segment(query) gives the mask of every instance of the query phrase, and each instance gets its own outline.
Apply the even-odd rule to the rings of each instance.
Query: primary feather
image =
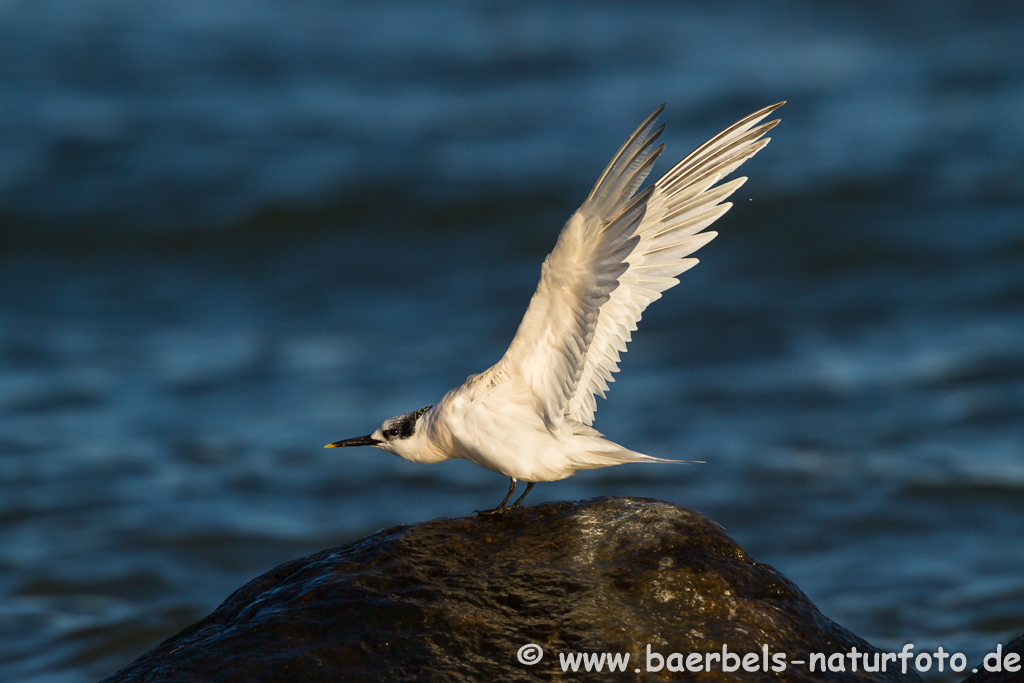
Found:
[[[540,281],[522,322],[506,354],[495,368],[520,375],[530,386],[549,429],[557,430],[566,419],[586,425],[592,425],[598,396],[604,397],[619,361],[646,307],[679,281],[675,277],[698,262],[687,257],[716,236],[716,232],[702,232],[732,206],[722,202],[747,180],[741,177],[718,186],[719,182],[767,144],[770,138],[762,138],[779,120],[757,125],[783,103],[761,109],[718,134],[681,161],[646,191],[636,194],[664,146],[654,146],[665,127],[654,128],[661,106],[645,120],[614,156],[582,206],[570,217],[542,268]]]

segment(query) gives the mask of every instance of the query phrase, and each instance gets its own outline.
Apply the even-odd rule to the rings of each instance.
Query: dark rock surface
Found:
[[[446,518],[384,530],[346,545],[282,564],[239,589],[209,616],[172,637],[106,681],[235,681],[588,680],[812,681],[921,681],[890,664],[888,673],[865,673],[861,661],[854,673],[847,657],[845,672],[813,672],[793,660],[809,660],[809,653],[878,652],[875,648],[822,615],[800,590],[772,567],[756,563],[713,521],[694,511],[651,499],[603,498],[573,503],[552,503],[516,510],[499,518]],[[669,671],[686,662],[668,658],[671,653],[722,653],[724,644],[732,654],[758,653],[747,662],[756,671],[723,672],[721,660],[712,662],[712,672]],[[624,673],[561,672],[559,653],[630,653]],[[528,642],[543,646],[543,659],[530,667],[520,662],[516,653]],[[770,654],[786,654],[786,671],[761,670],[764,645]],[[648,646],[666,660],[647,659]]]

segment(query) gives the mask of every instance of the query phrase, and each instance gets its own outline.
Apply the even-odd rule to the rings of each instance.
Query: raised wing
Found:
[[[583,205],[566,223],[552,252],[545,258],[538,287],[506,355],[486,374],[487,383],[507,383],[504,388],[518,394],[524,389],[550,431],[558,430],[567,418],[588,425],[592,423],[596,405],[595,395],[604,396],[643,310],[665,290],[679,283],[675,276],[698,262],[687,256],[715,237],[715,232],[701,232],[732,206],[721,203],[745,181],[743,177],[715,188],[716,184],[769,142],[761,137],[779,121],[757,125],[783,102],[756,112],[712,138],[676,165],[654,185],[636,194],[664,147],[655,145],[665,127],[654,128],[660,107],[633,133],[608,165]]]
[[[656,190],[652,187],[634,196],[663,148],[654,146],[664,127],[653,130],[660,107],[639,127],[618,152],[598,181],[584,205],[588,210],[579,209],[565,225],[553,250],[544,261],[539,284],[509,349],[492,371],[512,381],[522,381],[548,429],[555,431],[563,424],[569,404],[577,389],[602,311],[629,266],[627,259],[640,240],[634,234],[643,219],[648,201]]]
[[[780,102],[752,114],[713,137],[681,161],[654,184],[643,219],[632,234],[637,245],[626,255],[616,286],[602,303],[587,347],[566,408],[566,417],[588,425],[592,424],[598,395],[604,397],[620,359],[646,307],[679,281],[675,277],[698,262],[696,258],[685,258],[716,236],[716,232],[701,232],[731,208],[731,203],[721,203],[747,180],[743,176],[721,185],[717,184],[766,145],[770,139],[761,137],[777,124],[778,120],[757,125],[785,102]],[[629,166],[622,166],[620,150],[587,200],[571,220],[586,223],[608,215],[609,209],[625,203],[636,189],[635,176],[629,175]],[[613,189],[610,195],[597,190],[606,186]],[[611,181],[621,167],[620,180]]]

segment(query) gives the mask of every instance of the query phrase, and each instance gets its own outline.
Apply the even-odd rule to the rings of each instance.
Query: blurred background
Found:
[[[103,678],[217,606],[232,590],[276,564],[387,527],[494,506],[506,491],[506,479],[462,461],[422,467],[372,449],[323,450],[326,442],[370,432],[385,416],[419,408],[499,358],[515,330],[558,231],[625,137],[663,101],[668,147],[655,176],[711,135],[757,108],[787,99],[771,144],[741,170],[750,177],[694,270],[649,311],[595,424],[612,439],[652,455],[708,461],[688,467],[624,466],[538,486],[529,502],[608,495],[652,496],[701,510],[720,522],[752,555],[793,579],[827,615],[881,648],[964,651],[972,665],[1024,625],[1024,3],[927,0],[733,3],[281,1],[0,0],[0,679],[76,683]]]

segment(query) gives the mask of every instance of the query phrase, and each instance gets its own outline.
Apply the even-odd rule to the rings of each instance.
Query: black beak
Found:
[[[372,435],[367,435],[331,443],[326,445],[325,448],[333,448],[359,446],[373,446],[382,442],[372,437]]]

